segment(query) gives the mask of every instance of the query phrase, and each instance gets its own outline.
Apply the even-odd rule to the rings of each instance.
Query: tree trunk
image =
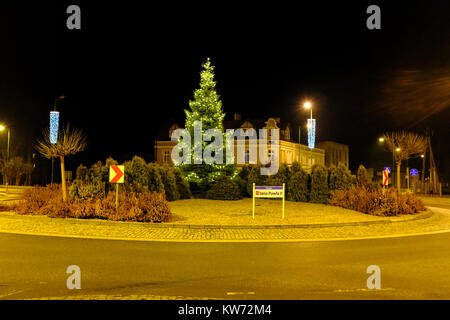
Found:
[[[63,201],[66,202],[67,200],[67,189],[66,182],[65,171],[64,156],[60,156],[61,168],[61,175],[62,187]]]
[[[400,193],[401,183],[401,161],[398,161],[397,164],[397,189]]]

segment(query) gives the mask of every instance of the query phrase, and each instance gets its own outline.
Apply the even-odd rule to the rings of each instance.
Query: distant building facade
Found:
[[[225,129],[247,129],[254,128],[258,133],[258,129],[280,129],[279,156],[280,163],[285,163],[290,165],[297,160],[305,170],[310,170],[311,165],[318,164],[325,165],[325,151],[320,148],[315,148],[311,150],[308,146],[300,144],[292,139],[291,132],[291,125],[288,123],[282,123],[279,118],[270,118],[266,120],[260,120],[242,119],[241,115],[235,114],[233,120],[225,120],[223,123]],[[170,139],[172,132],[181,127],[175,124],[169,126],[163,127],[157,137],[157,141],[155,141],[155,162],[162,164],[166,164],[173,165],[171,154],[173,148],[177,145],[177,141],[171,141]],[[238,144],[246,143],[243,149],[245,164],[251,164],[249,154],[249,139],[243,140],[234,139],[235,159],[235,163],[237,160]],[[272,152],[270,148],[270,139],[268,144],[268,154]],[[260,163],[258,153],[256,165]],[[244,165],[244,164],[238,164],[238,168]]]
[[[334,166],[337,167],[339,163],[345,164],[346,168],[349,169],[349,146],[344,144],[339,143],[332,141],[325,141],[318,144],[317,147],[321,149],[325,150],[325,165],[328,167]]]

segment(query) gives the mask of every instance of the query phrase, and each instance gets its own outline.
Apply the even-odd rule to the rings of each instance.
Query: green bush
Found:
[[[125,184],[131,186],[136,190],[147,189],[148,191],[149,181],[149,172],[147,164],[144,159],[138,156],[134,156],[131,161],[124,162],[125,168]]]
[[[338,167],[331,167],[329,170],[329,190],[345,190],[351,188],[353,184],[352,181],[352,176],[350,171],[346,168],[345,164],[341,163],[339,163]]]
[[[182,174],[181,170],[175,167],[173,170],[175,176],[177,189],[180,197],[180,199],[187,199],[191,198],[192,194],[191,193],[189,184]]]
[[[210,199],[219,200],[237,200],[242,198],[241,192],[239,187],[237,183],[230,178],[226,176],[219,176],[216,181],[206,195],[206,198]]]
[[[310,187],[310,202],[315,203],[327,203],[329,194],[328,187],[328,170],[322,165],[316,164],[312,166],[311,180]]]
[[[69,188],[69,193],[72,199],[76,199],[87,200],[91,199],[102,198],[106,196],[105,189],[106,187],[104,182],[88,182],[90,181],[85,182],[80,180],[75,180]]]
[[[293,174],[289,181],[288,186],[288,191],[287,196],[288,200],[294,201],[298,201],[307,202],[308,200],[308,175],[301,167]]]
[[[261,165],[254,165],[251,170],[248,176],[247,186],[247,190],[248,194],[252,196],[253,194],[253,183],[255,183],[255,186],[262,186],[266,185],[267,176],[261,175]]]
[[[403,195],[398,193],[395,189],[391,188],[384,192],[380,189],[376,190],[370,190],[364,187],[353,187],[348,190],[340,190],[332,191],[329,203],[333,205],[369,214],[383,216],[394,216],[408,214],[414,214],[426,209],[425,208],[421,199],[411,194],[407,194]]]
[[[147,170],[148,178],[148,183],[147,187],[149,191],[154,192],[164,192],[164,186],[160,172],[159,165],[156,163],[148,163],[147,167],[148,171]]]
[[[161,166],[159,167],[161,179],[164,186],[164,190],[168,201],[174,201],[179,199],[180,195],[177,188],[176,179],[174,172],[172,167],[166,166]]]
[[[291,174],[291,176],[298,172],[303,170],[303,168],[302,168],[300,163],[298,161],[294,161],[291,166],[290,170]]]
[[[92,165],[89,169],[81,164],[76,171],[76,176],[72,184],[69,189],[70,196],[74,199],[93,199],[106,196],[109,191],[114,190],[115,186],[109,183],[109,169],[110,165],[118,165],[117,161],[111,158],[108,158],[104,166],[101,160]]]
[[[367,187],[371,182],[371,180],[369,178],[369,176],[366,168],[361,164],[358,168],[357,173],[357,182],[358,186],[360,186]]]

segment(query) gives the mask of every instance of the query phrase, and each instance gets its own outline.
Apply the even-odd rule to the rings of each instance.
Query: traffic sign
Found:
[[[391,172],[391,168],[389,167],[384,167],[384,170],[382,171],[386,171],[386,169],[389,175]]]
[[[418,170],[416,169],[411,169],[410,171],[410,175],[413,176],[417,176],[418,174]]]
[[[383,172],[383,186],[387,186],[388,185],[389,177],[389,173],[388,173],[389,171],[385,169]]]
[[[110,165],[109,182],[112,183],[124,183],[124,167],[123,165],[121,166],[112,165],[111,167]]]
[[[282,219],[284,219],[285,213],[285,183],[281,186],[255,186],[255,183],[253,183],[253,190],[252,213],[252,217],[255,218],[255,199],[258,198],[282,198]]]

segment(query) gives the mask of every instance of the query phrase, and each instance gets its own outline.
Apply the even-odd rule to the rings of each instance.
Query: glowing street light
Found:
[[[59,112],[56,111],[56,102],[60,100],[65,99],[65,95],[62,95],[55,99],[54,100],[54,110],[50,112],[50,140],[52,144],[56,144],[58,135],[59,125]],[[51,182],[53,185],[54,169],[54,158],[52,158],[51,177]]]
[[[304,108],[310,110],[310,118],[307,125],[308,129],[308,146],[310,149],[310,166],[312,169],[312,151],[314,147],[315,133],[315,122],[313,121],[312,114],[312,103],[309,101],[305,101],[304,104]]]
[[[3,125],[0,125],[0,131],[8,130],[7,137],[7,163],[9,162],[10,150],[10,128]],[[8,193],[8,178],[10,177],[6,177],[6,193]]]

